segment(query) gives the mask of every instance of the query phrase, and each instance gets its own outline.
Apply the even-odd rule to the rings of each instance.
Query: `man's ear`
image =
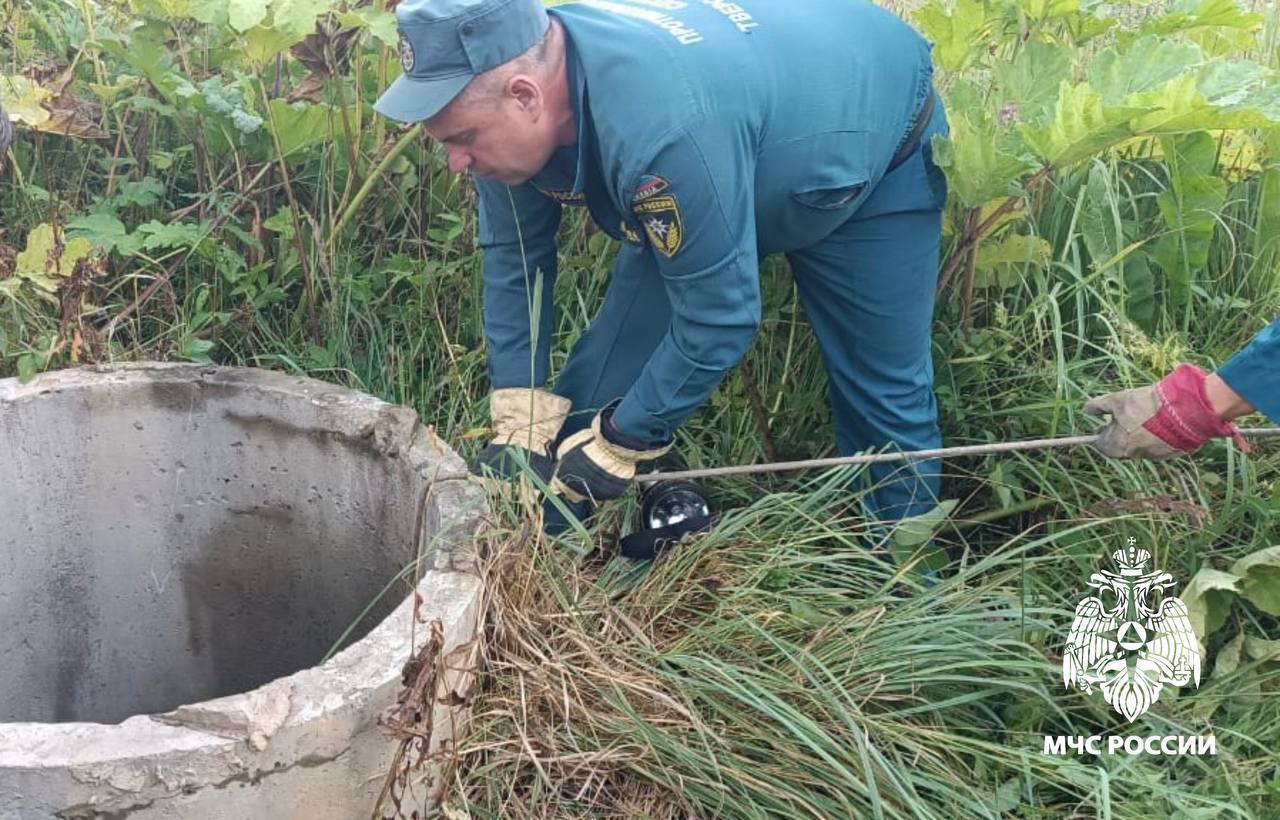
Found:
[[[507,85],[507,92],[521,108],[529,113],[536,119],[541,115],[544,101],[542,88],[530,75],[518,74],[509,79]]]

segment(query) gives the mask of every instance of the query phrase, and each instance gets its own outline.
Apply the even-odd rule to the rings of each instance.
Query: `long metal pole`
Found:
[[[793,461],[641,474],[636,476],[636,481],[644,483],[667,480],[689,479],[789,471],[837,466],[988,454],[1016,451],[1050,449],[1092,444],[1098,439],[1097,434],[978,445],[949,447],[927,450],[871,454]],[[1280,437],[1280,427],[1244,428],[1239,431],[1246,438]]]

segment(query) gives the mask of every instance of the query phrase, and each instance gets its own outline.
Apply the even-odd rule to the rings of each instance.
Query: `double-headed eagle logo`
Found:
[[[1067,688],[1077,687],[1088,695],[1099,686],[1107,703],[1132,722],[1156,702],[1165,684],[1182,687],[1192,681],[1199,685],[1201,666],[1200,650],[1183,601],[1164,591],[1176,585],[1170,573],[1144,570],[1151,557],[1149,550],[1134,547],[1136,539],[1130,538],[1128,547],[1111,553],[1119,574],[1103,570],[1092,575],[1088,583],[1100,593],[1084,599],[1077,606],[1063,658],[1063,681]]]

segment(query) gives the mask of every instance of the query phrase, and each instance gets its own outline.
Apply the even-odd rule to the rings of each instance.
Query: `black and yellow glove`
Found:
[[[660,457],[671,449],[674,440],[655,446],[625,434],[612,424],[612,415],[620,400],[615,399],[597,414],[590,427],[576,433],[564,440],[557,448],[559,459],[550,487],[553,492],[573,502],[589,500],[596,502],[617,498],[623,495],[635,478],[637,465]]]
[[[517,449],[524,460],[545,482],[551,478],[555,465],[551,447],[571,407],[570,400],[540,388],[504,388],[493,391],[490,398],[490,409],[494,438],[472,465],[472,473],[479,476],[491,473],[509,481],[521,476],[520,460],[512,456]]]

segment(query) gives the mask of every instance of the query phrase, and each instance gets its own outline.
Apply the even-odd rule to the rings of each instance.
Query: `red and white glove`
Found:
[[[1108,457],[1162,459],[1195,452],[1213,438],[1232,437],[1245,453],[1252,451],[1235,424],[1224,419],[1210,404],[1205,389],[1206,373],[1195,365],[1184,363],[1154,385],[1112,393],[1091,399],[1082,407],[1085,413],[1097,416],[1109,413],[1111,420],[1100,432],[1094,447]]]

